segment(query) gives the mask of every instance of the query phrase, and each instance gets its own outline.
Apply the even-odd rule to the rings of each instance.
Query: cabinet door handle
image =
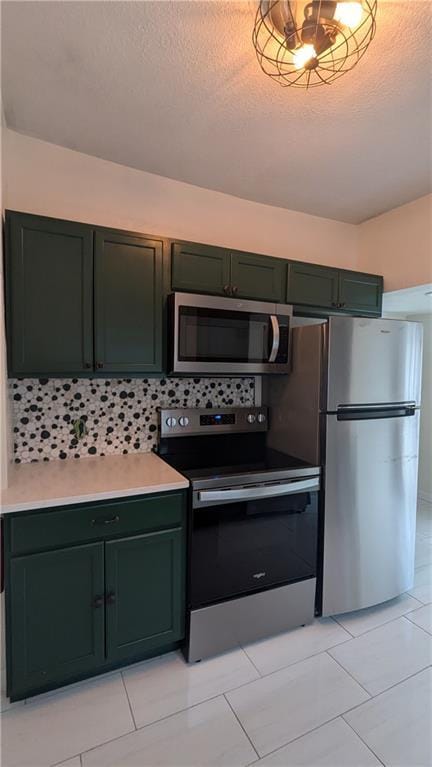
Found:
[[[111,591],[106,596],[106,603],[109,605],[111,605],[115,603],[116,601],[116,597],[115,592]]]
[[[346,302],[342,302],[339,304],[339,308],[342,308],[346,306]]]
[[[103,368],[103,363],[101,362],[97,362],[96,364],[96,368],[100,369]]]
[[[228,285],[224,285],[223,289],[226,294],[229,295],[230,293],[230,286]]]
[[[104,597],[103,595],[99,595],[95,597],[93,601],[93,607],[95,608],[99,608],[103,606],[104,601]]]
[[[120,520],[120,516],[116,515],[112,517],[107,519],[103,518],[96,518],[92,520],[92,525],[96,525],[103,524],[107,525],[109,524],[118,523]]]
[[[238,291],[238,287],[236,286],[232,286],[231,290],[233,295],[237,295]]]
[[[338,308],[339,306],[338,302],[334,301],[332,301],[331,306],[335,308]]]
[[[92,368],[92,364],[89,362],[85,362],[84,364],[84,368],[86,369],[90,369]]]

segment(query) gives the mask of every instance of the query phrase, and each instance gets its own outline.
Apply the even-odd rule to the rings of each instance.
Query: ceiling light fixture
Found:
[[[308,2],[292,0],[261,0],[258,6],[253,33],[253,42],[262,71],[281,85],[308,88],[331,83],[352,69],[364,54],[375,34],[376,22],[377,0],[361,0],[355,1],[313,0]]]

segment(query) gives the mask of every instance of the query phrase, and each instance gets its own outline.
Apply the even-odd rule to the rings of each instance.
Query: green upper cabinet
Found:
[[[163,240],[106,229],[100,229],[82,224],[6,211],[6,286],[9,374],[18,376],[89,375],[93,373],[133,374],[162,372],[162,331],[163,291],[162,286]]]
[[[223,295],[267,301],[280,302],[284,300],[286,273],[286,262],[280,259],[240,251],[232,252],[226,249],[192,243],[172,243],[172,262],[171,285],[173,290],[218,295]]]
[[[286,275],[286,262],[280,259],[242,252],[234,252],[231,256],[231,282],[233,296],[273,302],[284,302]]]
[[[181,639],[184,634],[184,611],[183,534],[181,528],[106,542],[106,613],[107,659],[111,661],[127,659]]]
[[[192,243],[180,243],[174,242],[172,246],[171,277],[172,290],[222,295],[227,294],[230,278],[230,252],[225,249],[211,246]]]
[[[344,270],[340,271],[339,288],[339,294],[340,308],[344,310],[356,311],[361,314],[368,314],[381,316],[382,306],[383,284],[383,278],[377,275],[365,274]]]
[[[95,364],[97,370],[120,373],[144,373],[162,371],[162,241],[127,235],[119,232],[96,230],[95,237]]]
[[[40,375],[88,372],[93,366],[93,233],[91,228],[81,224],[30,215],[6,212],[6,290],[9,368],[12,375]]]
[[[10,589],[7,593],[10,619],[8,649],[10,660],[10,696],[20,698],[28,691],[55,685],[91,671],[104,661],[104,546],[102,542],[14,558],[11,562]]]
[[[339,271],[336,269],[300,262],[289,262],[288,267],[287,296],[287,303],[298,305],[307,305],[315,307],[330,308],[336,308],[338,303],[339,277]]]
[[[290,262],[288,266],[287,297],[287,302],[295,305],[309,307],[313,310],[328,309],[354,314],[377,316],[381,316],[381,312],[383,288],[383,278],[380,276],[298,262]]]

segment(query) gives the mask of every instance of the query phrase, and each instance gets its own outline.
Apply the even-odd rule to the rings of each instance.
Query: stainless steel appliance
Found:
[[[187,661],[196,661],[245,643],[310,622],[314,616],[317,569],[318,495],[321,468],[266,447],[268,413],[265,408],[224,408],[220,409],[161,410],[159,455],[190,479],[189,526],[189,566],[187,596],[188,632],[184,650]]]
[[[293,329],[293,373],[282,381],[269,382],[268,402],[274,405],[268,444],[307,460],[324,464],[324,511],[322,577],[322,615],[330,615],[365,608],[388,600],[408,590],[413,584],[416,509],[422,343],[422,328],[419,323],[384,319],[333,317],[319,324],[306,324]]]
[[[173,293],[168,298],[169,333],[170,347],[169,355],[171,372],[186,374],[243,374],[286,373],[289,369],[289,332],[292,307],[286,305],[182,293]]]

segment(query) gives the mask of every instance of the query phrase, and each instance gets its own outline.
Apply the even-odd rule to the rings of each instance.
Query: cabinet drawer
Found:
[[[11,555],[27,553],[40,550],[72,545],[90,541],[179,526],[183,520],[184,495],[180,493],[143,497],[136,499],[127,499],[104,503],[63,508],[28,514],[21,513],[10,520]]]

